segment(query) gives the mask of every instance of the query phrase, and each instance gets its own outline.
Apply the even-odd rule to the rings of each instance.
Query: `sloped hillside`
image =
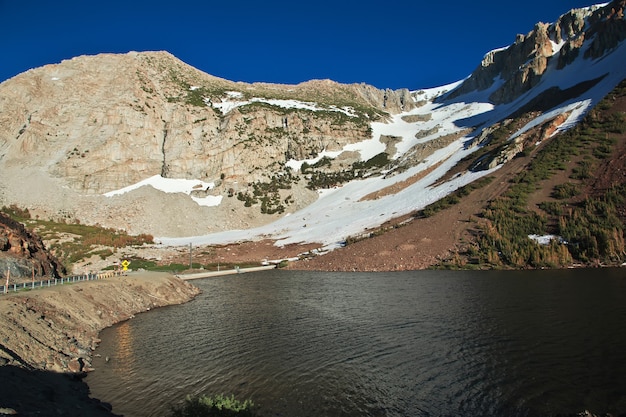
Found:
[[[508,268],[619,265],[626,259],[624,236],[626,228],[626,81],[622,81],[576,128],[557,136],[528,152],[522,154],[472,187],[466,187],[432,205],[409,216],[370,231],[345,247],[319,257],[308,257],[304,261],[291,264],[290,268],[334,271],[419,269],[431,267],[464,268]],[[501,144],[493,143],[485,148],[484,154],[492,153],[500,148]],[[549,125],[535,128],[534,137],[540,136]],[[461,165],[474,165],[481,155],[464,161]]]
[[[295,86],[235,83],[203,74],[166,53],[138,53],[81,57],[27,72],[0,84],[0,164],[4,181],[0,185],[0,204],[26,207],[34,215],[157,235],[161,247],[195,245],[222,245],[266,241],[279,248],[297,245],[325,252],[358,240],[384,225],[406,219],[436,203],[443,204],[469,188],[487,187],[485,177],[506,176],[530,166],[520,161],[538,154],[564,132],[572,130],[626,75],[624,0],[568,11],[555,23],[538,25],[526,35],[518,35],[511,46],[489,52],[471,76],[462,82],[423,91],[382,91],[366,85],[342,85],[329,81],[313,81]],[[483,253],[484,242],[468,256],[480,263],[522,265],[529,256],[499,258],[510,250],[501,246]],[[556,263],[549,255],[534,255],[534,265]],[[518,207],[510,217],[532,218]],[[511,232],[528,240],[526,227]],[[506,190],[502,185],[489,199]],[[407,250],[419,250],[418,245],[408,244]],[[545,220],[554,229],[555,219]],[[578,148],[592,145],[583,141]]]

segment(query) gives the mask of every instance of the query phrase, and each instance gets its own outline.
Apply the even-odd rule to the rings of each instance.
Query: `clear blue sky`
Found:
[[[291,0],[223,0],[219,2],[208,0],[147,1],[115,0],[96,2],[85,0],[0,0],[0,81],[32,68],[80,55],[115,52],[166,50],[187,63],[207,73],[234,81],[253,82],[257,81],[292,84],[312,79],[330,79],[344,83],[368,83],[380,88],[423,88],[442,85],[462,79],[473,71],[487,51],[513,43],[517,33],[528,33],[537,21],[553,22],[562,14],[573,8],[587,6],[595,3],[576,0],[528,0],[517,2],[482,0],[471,1],[367,0],[319,0],[310,3]]]

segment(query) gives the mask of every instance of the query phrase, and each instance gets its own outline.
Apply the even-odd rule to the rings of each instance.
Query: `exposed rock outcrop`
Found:
[[[434,154],[437,146],[454,145],[455,134],[465,129],[471,131],[528,112],[547,112],[597,87],[597,94],[604,94],[616,81],[613,68],[623,68],[621,42],[626,36],[623,0],[616,0],[609,4],[574,10],[561,16],[554,24],[539,23],[527,35],[519,35],[510,47],[488,53],[474,73],[452,92],[453,85],[419,91],[380,89],[363,84],[344,85],[328,80],[314,80],[295,85],[233,82],[208,75],[163,52],[87,55],[28,71],[0,84],[0,164],[4,180],[0,184],[0,205],[15,204],[42,218],[122,229],[131,234],[145,233],[160,237],[196,236],[231,230],[246,230],[266,225],[313,203],[318,197],[317,189],[354,180],[355,165],[391,159],[385,170],[397,175],[423,161],[414,155]],[[185,179],[203,182],[191,195],[187,192],[169,193],[150,186],[126,189],[156,175],[168,179]],[[333,162],[316,185],[298,171],[298,166],[331,151]],[[375,121],[403,124],[412,132],[399,146],[398,132],[380,133]],[[393,116],[435,102],[452,111],[444,115],[437,106],[402,115],[401,120]],[[456,98],[473,91],[484,92],[478,96],[460,98],[469,105],[455,109]],[[509,104],[490,112],[484,107],[468,104],[479,102],[486,104]],[[289,178],[289,183],[277,184],[276,178]],[[378,175],[383,169],[377,171],[357,174]]]
[[[509,103],[530,90],[539,83],[552,60],[556,60],[555,67],[561,69],[573,61],[579,54],[584,46],[589,45],[584,51],[585,58],[596,59],[626,38],[626,22],[624,18],[625,0],[616,0],[605,6],[594,6],[582,9],[575,9],[563,15],[553,24],[538,23],[532,31],[525,35],[519,34],[513,44],[507,48],[491,51],[486,54],[481,64],[463,84],[447,97],[454,98],[469,92],[489,89],[497,83],[502,83],[490,93],[489,100],[495,104]]]
[[[370,121],[387,119],[389,115],[416,106],[408,90],[380,90],[364,84],[342,85],[329,80],[314,80],[297,85],[249,84],[232,82],[211,76],[189,66],[165,51],[118,55],[108,54],[79,57],[28,71],[0,84],[0,158],[6,178],[23,178],[0,184],[0,205],[16,204],[43,218],[61,219],[124,229],[132,233],[166,234],[171,236],[257,226],[274,219],[227,198],[247,189],[250,183],[267,180],[274,173],[283,171],[287,160],[313,158],[323,151],[339,151],[345,146],[371,137]],[[206,194],[225,199],[219,208],[206,207],[152,190],[134,193],[132,197],[105,198],[102,194],[128,186],[155,175],[171,178],[192,179],[220,184]],[[156,231],[150,223],[150,210],[171,211],[171,217],[190,212],[191,219]],[[304,196],[287,207],[293,212],[314,198],[301,183],[293,193]],[[342,159],[347,165],[361,158],[359,153],[347,153]],[[196,226],[193,219],[209,219]]]
[[[107,54],[81,57],[29,71],[0,85],[0,154],[13,164],[45,166],[53,176],[63,179],[70,188],[86,194],[100,194],[126,186],[156,174],[171,178],[192,178],[212,181],[223,175],[228,179],[245,183],[259,179],[260,171],[250,172],[250,167],[266,168],[286,162],[290,158],[309,158],[324,150],[338,150],[345,145],[370,138],[369,121],[412,107],[409,90],[379,90],[367,85],[342,85],[329,81],[313,81],[295,86],[236,83],[216,78],[196,70],[164,52],[118,55]],[[287,99],[306,101],[305,105],[286,103]]]
[[[56,258],[47,251],[40,237],[27,230],[22,224],[13,220],[0,211],[0,277],[8,275],[14,279],[24,277],[31,277],[33,274],[37,276],[58,277],[65,273],[65,268]]]

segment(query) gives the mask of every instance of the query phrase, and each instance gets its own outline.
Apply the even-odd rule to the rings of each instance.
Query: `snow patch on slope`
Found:
[[[331,111],[340,112],[352,117],[357,117],[353,109],[349,107],[338,108],[337,106],[321,107],[316,103],[310,102],[305,102],[297,100],[277,99],[255,98],[248,100],[236,100],[243,97],[243,93],[233,92],[228,92],[227,94],[229,99],[218,102],[213,102],[207,99],[205,101],[208,105],[218,109],[224,114],[226,114],[237,108],[254,103],[263,103],[287,109],[303,109],[313,111]]]
[[[144,186],[150,186],[160,191],[167,193],[183,193],[189,195],[194,191],[211,189],[215,187],[215,183],[209,183],[199,180],[175,179],[165,178],[160,175],[155,175],[139,182],[118,190],[111,191],[103,195],[106,197],[111,197],[124,194],[132,191]],[[197,197],[191,196],[190,198],[195,201],[198,205],[211,207],[220,205],[223,196],[215,196]]]

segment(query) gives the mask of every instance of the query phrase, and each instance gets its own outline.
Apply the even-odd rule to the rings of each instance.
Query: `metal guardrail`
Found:
[[[81,275],[77,275],[61,278],[42,280],[12,284],[0,286],[0,295],[25,290],[32,290],[42,288],[46,288],[59,285],[65,285],[83,281],[88,281],[109,278],[115,276],[121,275],[122,273],[118,271],[106,271],[108,272],[92,273]]]

